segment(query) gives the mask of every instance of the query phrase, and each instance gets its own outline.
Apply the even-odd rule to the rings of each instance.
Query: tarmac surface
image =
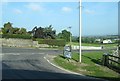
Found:
[[[3,81],[6,79],[14,79],[14,81],[17,81],[19,79],[24,81],[25,80],[30,79],[34,80],[35,79],[78,79],[85,80],[100,81],[104,81],[100,79],[97,79],[93,78],[78,74],[73,73],[63,69],[57,68],[56,66],[52,65],[50,59],[53,59],[49,56],[54,56],[60,54],[64,53],[63,52],[62,50],[58,50],[42,49],[25,48],[6,47],[2,47],[1,50],[2,48],[0,55],[1,57],[2,55],[2,77]]]

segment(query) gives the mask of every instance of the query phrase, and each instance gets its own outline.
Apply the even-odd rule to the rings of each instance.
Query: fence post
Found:
[[[108,58],[109,54],[105,53],[104,55],[103,53],[103,60],[102,58],[103,64],[104,66],[108,66],[109,63]]]
[[[118,45],[118,54],[119,58],[120,58],[120,45]],[[120,61],[120,59],[118,61],[119,63]]]

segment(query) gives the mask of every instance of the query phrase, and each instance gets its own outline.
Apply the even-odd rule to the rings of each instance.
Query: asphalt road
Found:
[[[5,47],[0,48],[2,49],[0,56],[2,56],[2,77],[3,81],[5,79],[20,79],[24,80],[31,79],[82,79],[86,80],[91,79],[93,80],[93,78],[88,77],[80,75],[74,74],[72,74],[68,72],[57,68],[48,63],[44,57],[46,54],[60,54],[64,52],[61,50],[45,50],[41,49],[21,48]],[[98,78],[97,80],[99,80]]]

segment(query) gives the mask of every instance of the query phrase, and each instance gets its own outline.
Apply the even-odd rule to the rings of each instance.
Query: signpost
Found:
[[[71,47],[72,46],[65,46],[64,49],[64,53],[63,53],[65,58],[69,59],[68,60],[72,58]]]

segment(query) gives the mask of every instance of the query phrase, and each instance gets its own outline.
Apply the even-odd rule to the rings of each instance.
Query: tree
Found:
[[[45,27],[43,32],[44,32],[45,39],[46,38],[50,38],[55,39],[55,37],[56,31],[54,30],[53,29],[52,25],[47,26],[49,27]]]
[[[82,43],[95,43],[95,38],[93,37],[82,37],[81,40]]]
[[[61,33],[60,32],[57,36],[57,38],[63,39],[61,38],[63,38],[63,34]]]
[[[37,28],[37,26],[33,28],[32,33],[33,37],[36,38],[44,38],[44,31],[43,33],[44,28],[41,27]]]
[[[13,28],[13,34],[19,34],[19,32],[20,28]]]
[[[68,43],[70,40],[70,35],[71,33],[69,31],[65,30],[63,30],[61,34],[60,32],[58,35],[58,38],[63,39],[65,39]]]
[[[12,23],[9,22],[4,24],[4,28],[8,28],[8,29],[12,28]]]
[[[2,28],[3,35],[4,34],[9,34],[7,33],[12,34],[13,32],[13,30],[12,23],[9,22],[4,24],[4,28]]]
[[[31,32],[34,38],[38,38],[49,39],[47,38],[51,39],[55,39],[56,35],[56,31],[54,30],[53,29],[52,25],[48,25],[50,26],[43,28],[41,27],[37,28],[37,26],[33,28],[33,30]]]
[[[4,26],[4,33],[7,33],[12,34],[13,32],[13,30],[12,23],[8,22],[9,23],[5,23]]]
[[[72,42],[79,42],[79,40],[77,36],[72,36]]]
[[[2,33],[5,34],[7,34],[7,30],[9,29],[1,28],[2,29]]]
[[[25,28],[20,28],[19,32],[21,33],[19,34],[26,34],[27,32]]]

